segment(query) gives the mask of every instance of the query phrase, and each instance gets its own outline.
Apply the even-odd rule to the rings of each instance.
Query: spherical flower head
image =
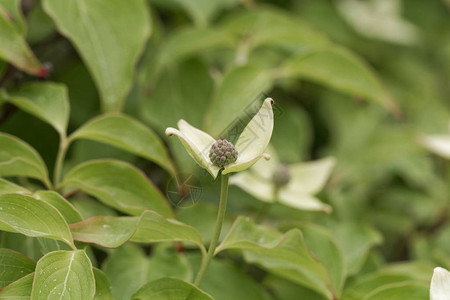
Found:
[[[288,167],[284,165],[280,165],[275,171],[273,175],[273,180],[276,186],[280,187],[285,185],[290,182],[291,176],[291,175]]]
[[[212,145],[209,153],[209,157],[213,165],[217,166],[221,168],[236,161],[238,156],[238,153],[233,144],[225,139],[221,140],[218,140]]]

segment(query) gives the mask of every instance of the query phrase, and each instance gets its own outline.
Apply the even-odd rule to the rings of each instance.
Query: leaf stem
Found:
[[[53,184],[55,188],[57,187],[61,178],[61,175],[63,163],[67,149],[69,144],[69,140],[65,137],[67,136],[61,134],[60,137],[60,143],[56,159],[53,177]]]
[[[197,286],[199,286],[208,267],[215,253],[215,251],[220,235],[221,231],[226,210],[228,194],[228,183],[229,175],[227,174],[225,175],[221,175],[221,190],[219,207],[216,222],[213,236],[206,256],[203,257],[201,265],[194,283]]]

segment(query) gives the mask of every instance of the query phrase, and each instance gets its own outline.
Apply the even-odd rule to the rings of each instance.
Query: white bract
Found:
[[[450,272],[442,268],[438,267],[434,269],[434,271],[433,276],[431,281],[430,292],[430,300],[450,300]]]
[[[450,134],[439,134],[435,135],[425,135],[420,138],[420,141],[422,145],[430,151],[436,154],[445,158],[450,159]],[[449,123],[449,131],[450,129],[450,121]]]
[[[303,210],[310,210],[314,211],[321,210],[327,212],[331,212],[331,207],[323,203],[313,195],[318,193],[326,183],[328,179],[332,169],[335,164],[335,159],[331,157],[304,163],[297,163],[284,166],[287,170],[289,174],[289,180],[285,185],[279,186],[275,185],[274,174],[283,166],[278,159],[277,155],[272,147],[268,147],[268,152],[271,158],[270,162],[259,162],[247,171],[235,175],[230,178],[230,183],[238,186],[261,201],[272,203],[279,201],[279,202],[288,206]]]
[[[272,135],[274,119],[273,110],[272,106],[274,101],[270,98],[266,98],[259,110],[246,126],[236,142],[235,148],[238,152],[238,156],[236,161],[224,166],[222,174],[242,171],[250,167],[262,157],[269,158],[264,153]],[[170,127],[166,129],[166,135],[171,136],[176,134],[189,154],[200,166],[208,171],[215,179],[221,168],[212,163],[209,157],[209,153],[212,145],[217,141],[208,134],[192,126],[184,120],[178,122],[178,129]]]

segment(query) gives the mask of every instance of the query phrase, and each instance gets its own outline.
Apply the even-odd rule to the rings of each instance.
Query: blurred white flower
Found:
[[[402,18],[401,13],[401,0],[372,0],[368,1],[354,0],[340,0],[335,2],[340,13],[353,28],[359,33],[370,38],[378,39],[400,44],[409,45],[415,44],[419,39],[419,32],[416,26]]]
[[[250,167],[262,157],[269,158],[264,152],[269,142],[272,135],[274,121],[273,108],[272,109],[273,101],[271,98],[266,98],[259,110],[246,126],[238,139],[234,148],[238,153],[235,161],[223,166],[222,174],[242,171]],[[182,119],[178,123],[179,130],[171,127],[166,129],[166,135],[171,136],[176,134],[189,154],[201,167],[205,169],[215,178],[222,167],[213,163],[210,158],[210,152],[212,145],[217,141],[208,134],[192,126]]]
[[[430,291],[430,300],[450,300],[450,272],[440,267],[436,267],[434,271],[431,282]]]
[[[448,134],[426,135],[421,136],[419,139],[420,143],[426,148],[430,151],[436,154],[445,158],[450,159],[450,133]],[[450,130],[450,121],[449,123],[449,132]]]
[[[271,157],[270,162],[260,161],[247,171],[235,175],[230,178],[230,183],[238,186],[261,201],[273,203],[278,201],[283,204],[292,207],[303,210],[310,210],[315,211],[320,210],[330,213],[332,208],[322,202],[314,196],[324,187],[335,164],[335,159],[330,157],[314,161],[287,165],[282,165],[279,160],[273,148],[269,146],[267,150]]]

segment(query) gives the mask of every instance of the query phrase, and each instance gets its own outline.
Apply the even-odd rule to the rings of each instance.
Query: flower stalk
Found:
[[[221,190],[219,207],[213,235],[206,257],[203,257],[201,264],[194,283],[197,286],[199,286],[208,267],[211,261],[214,256],[216,247],[220,236],[225,215],[227,203],[228,193],[228,181],[230,175],[226,174],[221,176]]]

